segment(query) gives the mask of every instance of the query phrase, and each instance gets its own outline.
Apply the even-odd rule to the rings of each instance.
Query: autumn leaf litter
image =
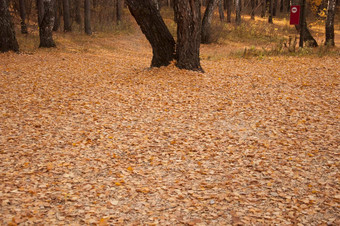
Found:
[[[149,224],[172,225],[182,224],[195,225],[250,225],[295,224],[306,225],[339,224],[339,142],[339,59],[334,57],[314,58],[280,57],[266,58],[262,60],[229,58],[201,61],[206,74],[176,69],[174,65],[167,67],[148,69],[151,58],[150,48],[145,40],[131,40],[121,39],[113,43],[115,50],[72,51],[40,50],[32,55],[7,53],[0,55],[0,176],[0,224]]]

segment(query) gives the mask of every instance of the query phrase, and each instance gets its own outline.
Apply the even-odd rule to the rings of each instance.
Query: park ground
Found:
[[[289,53],[281,53],[282,49],[272,46],[270,50],[258,49],[251,43],[245,48],[244,43],[223,41],[201,47],[203,73],[181,70],[172,65],[160,68],[149,68],[152,56],[151,47],[140,32],[110,35],[97,33],[92,36],[56,33],[57,49],[38,49],[29,36],[19,36],[22,53],[0,53],[0,224],[5,225],[253,225],[339,225],[340,200],[339,169],[340,122],[339,87],[340,59],[337,46],[330,55],[325,48]]]

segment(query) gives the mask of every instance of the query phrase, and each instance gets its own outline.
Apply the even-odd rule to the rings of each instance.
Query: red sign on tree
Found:
[[[300,21],[300,6],[298,5],[293,5],[292,7],[291,5],[290,12],[290,25],[298,25]]]

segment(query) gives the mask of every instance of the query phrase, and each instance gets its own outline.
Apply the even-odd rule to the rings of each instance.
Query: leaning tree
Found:
[[[16,38],[14,29],[13,24],[11,20],[11,16],[8,8],[8,4],[7,0],[0,0],[0,52],[15,51],[19,51],[19,47]]]
[[[174,0],[173,4],[175,15],[175,19],[177,23],[177,44],[166,26],[154,1],[155,0],[145,0],[141,1],[135,0],[125,0],[131,13],[140,27],[142,31],[152,46],[153,56],[151,67],[157,67],[169,65],[172,60],[177,59],[176,66],[183,69],[199,71],[203,71],[200,63],[199,52],[201,36],[201,23],[200,0]]]

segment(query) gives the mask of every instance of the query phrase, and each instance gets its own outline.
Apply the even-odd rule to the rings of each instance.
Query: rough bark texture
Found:
[[[325,28],[326,33],[325,34],[325,45],[329,45],[333,46],[335,45],[334,26],[335,9],[336,5],[336,0],[328,0],[327,16]]]
[[[85,32],[86,34],[90,35],[92,34],[91,25],[91,1],[89,0],[84,0],[84,26]]]
[[[151,67],[156,67],[165,66],[169,65],[171,61],[175,58],[175,42],[170,32],[166,26],[160,14],[159,10],[157,10],[156,6],[153,0],[145,0],[141,1],[133,0],[125,0],[128,6],[131,13],[137,22],[141,29],[144,34],[150,43],[152,47],[153,53],[153,58],[151,63]]]
[[[64,31],[66,32],[68,32],[72,31],[71,25],[70,14],[70,7],[69,0],[63,0],[63,10],[64,26]]]
[[[19,0],[20,15],[21,19],[21,32],[22,34],[26,34],[28,33],[26,24],[25,19],[26,21],[26,11],[25,0]]]
[[[241,0],[235,0],[235,4],[236,18],[236,24],[239,24],[237,25],[241,24]]]
[[[209,0],[204,15],[202,23],[201,36],[201,43],[202,43],[206,44],[211,43],[211,23],[213,15],[213,12],[219,0]]]
[[[199,71],[203,71],[200,62],[199,54],[201,37],[201,21],[200,0],[174,0],[174,6],[175,16],[177,23],[177,39],[178,39],[176,48],[177,58],[177,67],[183,69]]]
[[[8,3],[7,0],[0,0],[0,52],[14,51],[18,52],[19,50],[18,42],[17,42],[13,25],[8,7]]]
[[[44,47],[48,48],[57,46],[56,45],[53,39],[52,32],[54,24],[54,0],[37,0],[42,2],[43,6],[43,15],[40,15],[41,21],[39,24],[39,31],[40,43],[39,47]]]

